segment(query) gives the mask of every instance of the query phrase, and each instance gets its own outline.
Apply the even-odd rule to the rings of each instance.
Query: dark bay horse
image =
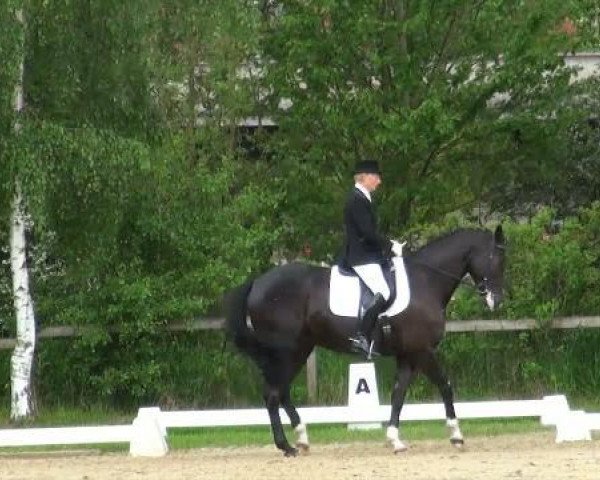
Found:
[[[356,329],[356,320],[332,315],[328,303],[330,269],[298,263],[293,263],[273,268],[261,276],[233,290],[226,298],[228,332],[239,349],[247,354],[256,362],[264,377],[264,397],[276,446],[288,456],[297,454],[297,449],[290,445],[284,433],[279,413],[280,406],[285,410],[298,436],[296,447],[308,449],[307,432],[290,397],[290,385],[316,345],[340,352],[350,352],[349,337]],[[411,293],[410,303],[404,311],[388,320],[390,331],[385,342],[378,347],[383,355],[394,355],[397,367],[391,401],[391,414],[386,436],[396,453],[407,449],[398,434],[399,418],[407,390],[416,373],[421,372],[438,388],[442,397],[453,445],[461,445],[463,440],[455,413],[452,388],[440,365],[436,351],[445,331],[445,309],[453,293],[465,275],[470,274],[487,306],[492,310],[502,299],[504,260],[504,237],[500,226],[493,233],[486,230],[462,229],[435,240],[419,250],[404,257]]]

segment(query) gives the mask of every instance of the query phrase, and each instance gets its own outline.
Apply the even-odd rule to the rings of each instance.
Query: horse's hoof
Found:
[[[298,450],[295,448],[291,448],[291,447],[285,451],[284,454],[285,457],[296,457],[298,454]]]
[[[393,450],[393,453],[396,454],[402,453],[408,450],[408,446],[405,443],[398,439],[396,439],[391,442]]]
[[[462,439],[450,439],[451,444],[456,448],[458,449],[462,449],[464,446],[464,440]]]
[[[386,439],[388,440],[392,447],[394,454],[400,453],[405,451],[409,448],[405,443],[400,440],[398,433],[398,428],[390,425],[387,429],[386,434]]]
[[[397,454],[405,452],[409,449],[408,448],[407,446],[403,444],[404,445],[394,447],[393,452],[395,454]]]
[[[309,453],[310,448],[309,444],[303,443],[296,443],[296,447],[300,452],[305,454]]]

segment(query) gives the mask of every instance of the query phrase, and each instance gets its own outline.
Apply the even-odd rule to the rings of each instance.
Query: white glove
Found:
[[[396,256],[401,257],[403,254],[403,248],[406,243],[406,242],[399,243],[399,242],[395,240],[391,240],[392,244],[392,246],[391,250],[395,257]]]

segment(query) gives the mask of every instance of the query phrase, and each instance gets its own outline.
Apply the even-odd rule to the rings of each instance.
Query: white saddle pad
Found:
[[[339,316],[345,316],[356,317],[359,311],[360,293],[360,285],[358,277],[354,276],[347,276],[340,274],[338,266],[331,267],[330,284],[329,306],[332,313]],[[392,316],[397,315],[406,309],[410,301],[410,290],[403,257],[395,256],[392,260],[395,268],[396,286],[397,293],[394,302],[390,306],[382,315]]]

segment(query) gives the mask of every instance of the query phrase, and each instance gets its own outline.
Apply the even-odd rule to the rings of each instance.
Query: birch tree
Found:
[[[27,261],[27,244],[26,235],[27,219],[25,212],[23,195],[19,179],[16,177],[11,222],[10,249],[14,304],[17,328],[16,345],[11,360],[11,419],[18,421],[32,415],[31,381],[36,338],[34,310],[29,284],[29,275]],[[21,54],[14,94],[14,107],[15,113],[14,132],[17,136],[21,128],[21,114],[24,109],[24,96],[23,87],[25,23],[24,13],[22,5],[15,13],[19,28],[18,43]]]

